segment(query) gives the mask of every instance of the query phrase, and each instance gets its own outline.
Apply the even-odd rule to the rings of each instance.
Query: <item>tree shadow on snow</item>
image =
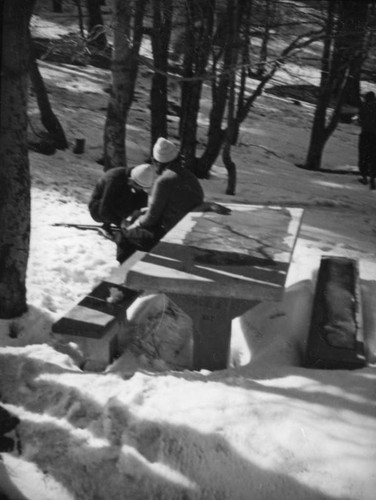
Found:
[[[347,175],[360,176],[360,174],[357,166],[349,165],[345,165],[341,166],[341,165],[336,166],[336,165],[331,168],[326,168],[322,167],[318,170],[313,170],[309,168],[304,164],[297,163],[295,166],[301,169],[311,171],[313,174],[318,173],[327,173],[332,174]]]
[[[84,387],[91,387],[101,379],[99,375],[73,372],[48,362],[41,366],[39,358],[27,360],[27,367],[11,369],[15,382],[9,392],[3,391],[4,402],[16,403],[20,396],[17,392],[23,390],[19,432],[23,457],[36,464],[41,471],[50,475],[76,498],[102,500],[195,499],[207,498],[269,500],[285,498],[300,498],[316,500],[350,500],[351,496],[333,496],[303,484],[292,476],[305,477],[310,465],[277,442],[262,442],[252,427],[259,419],[256,401],[252,399],[252,392],[259,392],[266,396],[262,403],[266,412],[281,408],[272,425],[282,425],[292,412],[298,411],[296,422],[303,423],[306,430],[316,421],[318,431],[325,425],[318,407],[327,408],[327,418],[342,409],[375,417],[369,401],[374,389],[374,377],[371,371],[343,372],[312,370],[286,365],[253,367],[250,365],[207,376],[193,372],[146,374],[151,378],[173,377],[182,378],[190,382],[202,381],[211,395],[210,382],[230,385],[249,392],[244,404],[250,406],[256,404],[256,411],[249,410],[249,434],[236,439],[240,448],[234,448],[223,434],[241,432],[244,422],[236,429],[237,422],[226,419],[227,425],[216,432],[204,432],[209,423],[204,420],[212,413],[205,407],[202,421],[198,418],[199,402],[192,418],[192,427],[178,422],[188,418],[172,408],[166,408],[166,419],[160,410],[155,419],[143,417],[148,412],[146,387],[134,385],[134,381],[122,381],[121,391],[129,391],[127,404],[113,396],[104,405],[88,395]],[[301,385],[288,387],[272,380],[289,376],[305,378]],[[356,443],[356,436],[345,435],[340,441],[361,449],[362,443]],[[306,455],[318,472],[321,466],[316,446],[313,456]],[[68,378],[82,376],[82,390],[71,384]],[[260,448],[265,445],[262,457],[273,469],[259,464]],[[335,389],[329,392],[320,389],[322,382]],[[295,299],[302,290],[301,286],[295,290]],[[277,395],[275,400],[267,395]],[[234,419],[239,413],[234,409]]]
[[[252,447],[257,446],[251,442],[236,450],[219,432],[209,433],[183,425],[170,423],[159,418],[154,420],[140,417],[141,404],[127,405],[113,397],[103,408],[77,390],[77,400],[70,403],[83,411],[87,408],[95,409],[96,419],[88,423],[84,430],[60,421],[46,421],[34,419],[32,415],[24,417],[20,425],[20,436],[27,460],[34,462],[45,474],[50,475],[70,492],[74,498],[104,500],[110,500],[185,499],[219,498],[228,499],[279,500],[283,498],[300,498],[316,500],[350,500],[350,497],[332,496],[305,485],[290,476],[298,471],[301,464],[287,451],[283,460],[269,456],[276,451],[265,449],[263,456],[283,472],[275,472],[257,465],[252,460]],[[72,418],[67,418],[72,425]]]
[[[376,374],[372,367],[352,370],[327,370],[304,367],[306,349],[310,326],[314,293],[314,286],[317,276],[317,269],[313,274],[311,280],[306,280],[296,283],[287,290],[282,303],[261,303],[258,310],[249,311],[240,320],[248,334],[244,335],[250,354],[249,363],[228,370],[229,377],[214,373],[210,378],[231,385],[238,385],[237,377],[241,378],[243,387],[287,397],[328,408],[348,410],[363,415],[375,416],[373,405]],[[376,281],[367,281],[361,280],[364,345],[368,362],[376,362],[376,340],[375,336],[376,320],[372,298],[376,296]],[[306,382],[302,383],[301,388],[283,387],[277,380],[289,376],[305,377]],[[258,381],[277,379],[276,384],[259,385]],[[335,394],[325,389],[330,386],[336,388]]]

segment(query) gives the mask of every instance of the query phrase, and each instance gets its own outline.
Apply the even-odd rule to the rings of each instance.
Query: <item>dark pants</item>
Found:
[[[359,142],[358,146],[359,154],[359,171],[361,176],[366,180],[369,175],[371,182],[371,187],[373,183],[374,185],[376,174],[376,134],[366,132],[362,132],[359,137]]]
[[[123,262],[137,250],[146,251],[150,251],[164,235],[165,231],[158,227],[150,229],[141,228],[140,226],[132,229],[126,229],[122,228],[120,234],[117,239],[117,252],[116,257],[119,263]]]

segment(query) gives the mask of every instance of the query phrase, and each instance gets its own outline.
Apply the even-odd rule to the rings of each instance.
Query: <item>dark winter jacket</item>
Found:
[[[89,204],[89,210],[92,217],[96,222],[111,223],[119,226],[122,219],[127,217],[134,211],[146,206],[148,197],[144,191],[137,191],[130,187],[128,181],[128,173],[124,167],[119,167],[108,170],[97,183],[91,197]]]
[[[203,190],[198,180],[193,173],[178,164],[172,164],[157,178],[153,186],[146,213],[138,219],[140,226],[147,229],[157,227],[161,228],[164,232],[168,231],[190,211],[202,203],[204,199],[204,195]]]
[[[363,103],[359,111],[359,121],[361,125],[361,129],[362,133],[371,134],[376,136],[376,100],[372,101]]]

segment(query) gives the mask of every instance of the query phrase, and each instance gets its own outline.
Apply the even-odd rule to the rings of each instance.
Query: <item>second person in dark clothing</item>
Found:
[[[121,235],[118,239],[117,261],[122,262],[136,250],[148,251],[175,225],[190,211],[202,203],[204,199],[203,189],[194,174],[182,166],[176,146],[164,138],[159,138],[156,142],[153,149],[153,159],[160,174],[155,181],[150,195],[147,209],[130,226],[124,221],[121,227]]]
[[[359,138],[359,169],[361,176],[360,181],[367,185],[368,177],[370,178],[370,188],[374,190],[376,187],[375,183],[376,173],[376,100],[374,92],[367,92],[364,101],[361,106],[359,112],[359,120],[361,127],[361,132]]]

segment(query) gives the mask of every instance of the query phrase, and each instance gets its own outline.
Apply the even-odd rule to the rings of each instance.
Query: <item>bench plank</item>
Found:
[[[53,325],[52,330],[54,333],[63,334],[67,334],[80,337],[95,338],[100,339],[104,334],[104,330],[114,318],[114,316],[110,316],[90,309],[81,308],[77,306],[66,314],[66,315]]]
[[[126,333],[127,325],[127,309],[134,302],[141,292],[132,289],[121,284],[121,278],[127,271],[126,266],[119,266],[113,283],[111,275],[108,280],[100,283],[61,318],[52,325],[52,332],[63,342],[74,342],[78,344],[87,360],[87,364],[98,369],[104,369],[118,354],[118,336]]]
[[[356,260],[343,257],[328,257],[324,256],[321,260],[317,281],[305,358],[305,366],[322,369],[353,369],[365,366],[365,361],[361,320],[358,266]]]
[[[98,285],[85,297],[52,326],[52,331],[56,333],[73,335],[94,338],[100,338],[105,335],[106,329],[116,317],[131,305],[140,293],[127,287],[112,283],[107,281],[103,281]],[[115,289],[122,293],[122,299],[116,302],[108,302],[108,298],[111,294],[111,289]]]

